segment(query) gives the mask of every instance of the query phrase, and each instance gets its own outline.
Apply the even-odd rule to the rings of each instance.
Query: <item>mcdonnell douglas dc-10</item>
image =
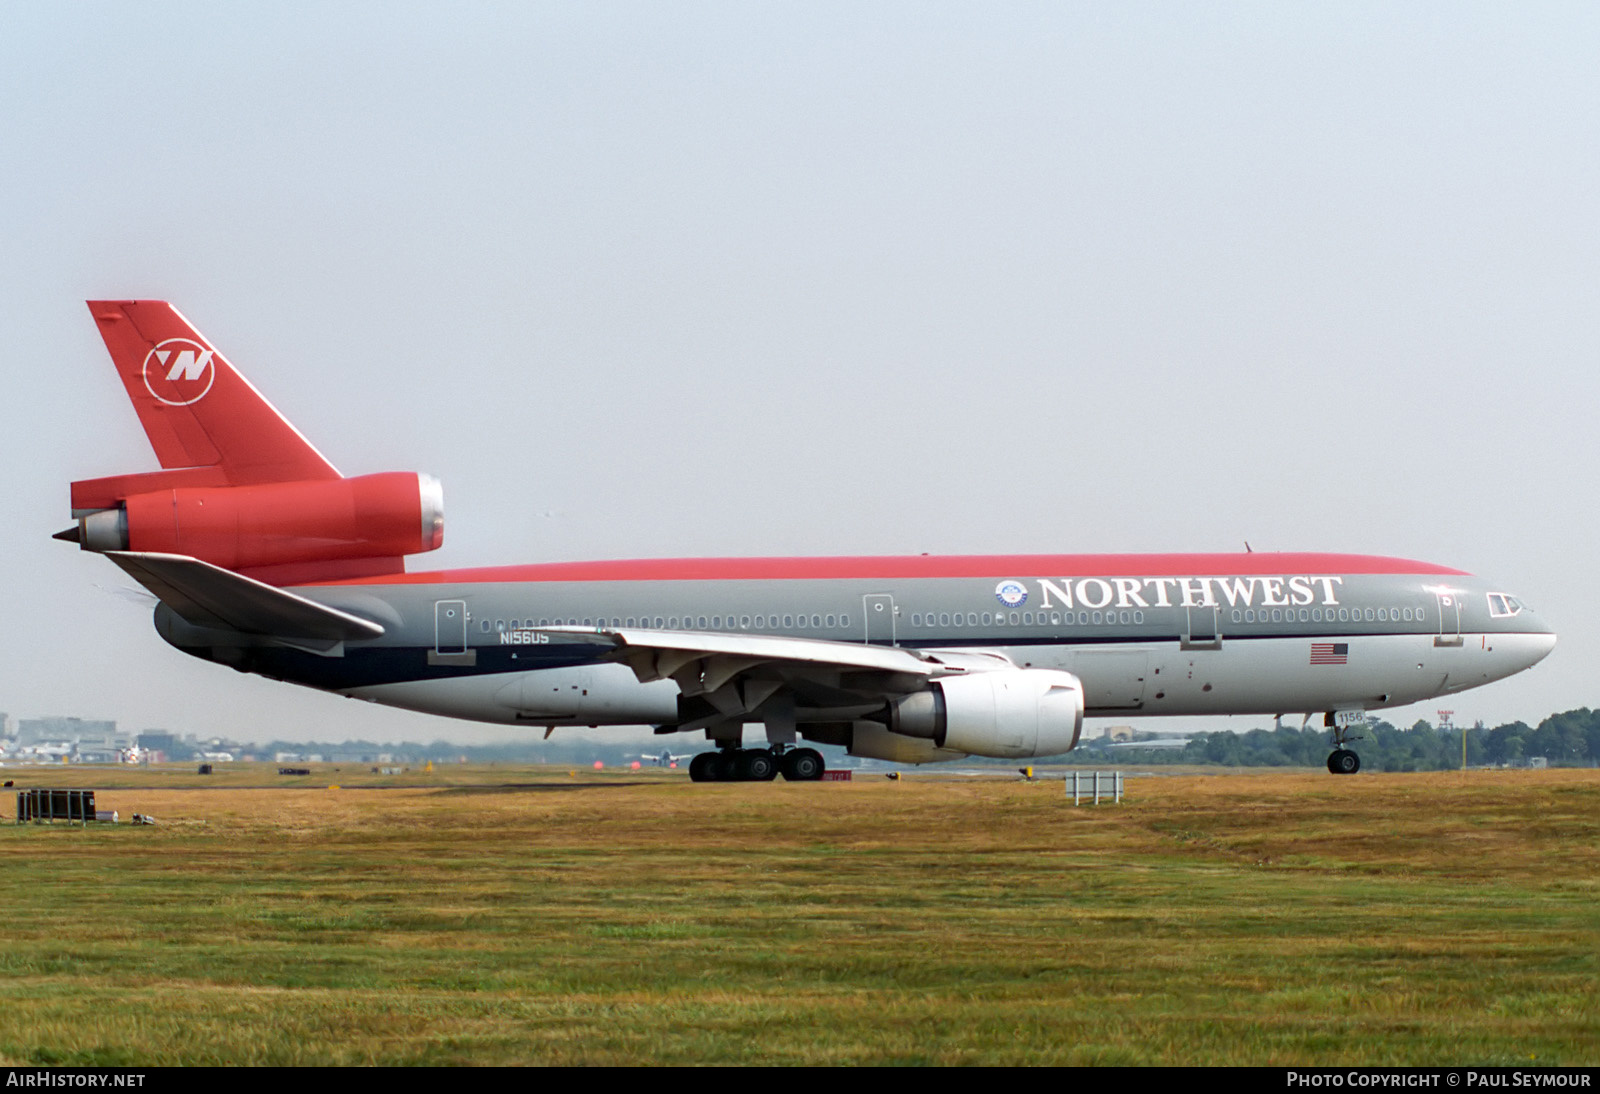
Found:
[[[156,630],[178,650],[243,671],[412,710],[517,727],[654,725],[659,733],[702,732],[719,747],[691,763],[695,781],[821,778],[824,756],[803,740],[844,746],[851,754],[913,764],[977,755],[1029,759],[1075,748],[1086,716],[1322,713],[1332,737],[1329,771],[1353,774],[1361,765],[1347,743],[1368,712],[1458,692],[1528,669],[1552,650],[1556,636],[1524,603],[1498,586],[1446,566],[1381,557],[1306,553],[673,559],[581,562],[407,573],[404,558],[442,544],[442,489],[430,476],[395,472],[345,478],[167,302],[106,300],[88,305],[163,470],[72,483],[73,526],[57,536],[108,557],[157,597]],[[742,747],[747,724],[763,728],[766,747]]]

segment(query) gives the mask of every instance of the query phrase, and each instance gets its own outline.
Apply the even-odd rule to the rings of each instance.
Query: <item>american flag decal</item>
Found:
[[[1312,643],[1310,647],[1310,665],[1343,665],[1348,663],[1348,643]]]

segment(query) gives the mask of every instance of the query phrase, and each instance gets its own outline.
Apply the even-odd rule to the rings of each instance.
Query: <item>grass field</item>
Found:
[[[1125,805],[1072,808],[1058,781],[975,780],[923,775],[840,784],[692,785],[682,773],[469,768],[383,779],[352,767],[283,780],[268,766],[230,765],[209,780],[181,771],[7,769],[22,785],[95,785],[101,807],[156,815],[157,827],[0,825],[8,904],[1,951],[0,1064],[448,1064],[467,1063],[1600,1064],[1600,772],[1555,770],[1332,777],[1323,772],[1129,779]]]

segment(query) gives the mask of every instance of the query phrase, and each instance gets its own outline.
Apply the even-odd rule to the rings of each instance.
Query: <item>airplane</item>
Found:
[[[692,759],[691,754],[674,754],[667,748],[658,753],[644,753],[637,756],[640,761],[646,761],[655,766],[667,768],[677,768],[680,761],[686,759]]]
[[[1331,733],[1330,773],[1355,774],[1361,761],[1350,746],[1369,712],[1456,693],[1526,670],[1551,652],[1557,637],[1535,612],[1501,586],[1446,566],[1385,557],[1321,553],[715,558],[569,562],[411,573],[405,558],[439,548],[443,538],[442,486],[414,471],[344,476],[167,301],[89,301],[90,310],[162,469],[71,483],[72,526],[56,536],[107,557],[157,598],[155,629],[174,648],[217,664],[366,701],[473,721],[528,727],[651,725],[661,734],[699,732],[718,747],[691,762],[694,781],[820,780],[826,763],[814,743],[841,745],[852,755],[916,764],[966,757],[1030,758],[1062,754],[1077,746],[1085,717],[1321,714]],[[743,747],[746,726],[764,729],[764,747]]]

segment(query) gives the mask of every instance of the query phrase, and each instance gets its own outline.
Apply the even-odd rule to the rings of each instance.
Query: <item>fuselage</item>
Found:
[[[1077,745],[1085,716],[1326,713],[1337,746],[1366,712],[1465,690],[1531,667],[1554,646],[1552,631],[1505,589],[1444,566],[1371,556],[1302,554],[715,559],[596,562],[406,574],[406,559],[444,543],[443,494],[437,481],[413,471],[344,476],[167,301],[90,301],[89,308],[162,469],[76,481],[70,487],[73,524],[55,537],[104,555],[157,597],[156,627],[170,643],[202,659],[352,697],[464,719],[512,725],[654,725],[660,732],[704,731],[721,757],[696,757],[693,779],[820,779],[822,754],[795,746],[801,737],[883,759],[925,762],[968,754],[1013,758],[1057,754]],[[1356,754],[1340,747],[1329,757],[1330,772],[1358,771]],[[763,724],[769,748],[742,749],[744,726]]]
[[[1498,585],[1444,566],[1374,556],[1250,553],[1243,554],[657,560],[577,563],[428,572],[297,587],[299,595],[377,621],[387,629],[381,638],[316,652],[275,645],[216,647],[206,633],[164,612],[160,630],[180,649],[266,675],[369,700],[458,718],[521,725],[675,724],[693,719],[672,680],[641,683],[603,647],[547,628],[632,629],[775,636],[1004,657],[1019,668],[1064,670],[1081,679],[1087,716],[1252,714],[1375,709],[1403,705],[1482,685],[1530,667],[1552,650],[1556,636],[1536,614]],[[802,695],[797,720],[834,721],[862,713]]]

